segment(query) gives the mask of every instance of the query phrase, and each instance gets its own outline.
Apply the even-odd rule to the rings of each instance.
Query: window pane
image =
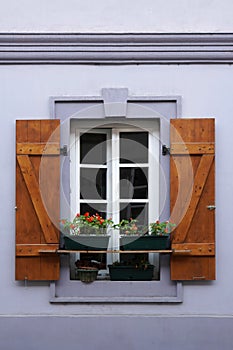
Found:
[[[83,214],[86,212],[89,212],[91,216],[97,213],[104,218],[106,218],[106,204],[94,203],[80,203],[80,213]]]
[[[102,253],[80,253],[80,258],[81,262],[84,262],[84,266],[88,264],[88,262],[92,262],[93,264],[93,260],[95,262],[97,267],[100,269],[106,269],[106,254]]]
[[[148,223],[148,204],[146,203],[121,203],[120,206],[120,220],[125,219],[131,219],[129,218],[137,219],[138,223],[138,225],[147,225]]]
[[[107,170],[105,169],[99,169],[81,168],[80,171],[80,198],[83,199],[106,199],[106,174]]]
[[[107,136],[106,134],[96,133],[85,133],[80,136],[80,162],[83,164],[106,164],[106,144]]]
[[[138,168],[135,167],[131,168],[120,168],[120,198],[125,199],[129,198],[130,199],[147,199],[148,197],[148,168]]]
[[[148,133],[146,132],[121,132],[120,135],[120,162],[123,163],[148,163]]]

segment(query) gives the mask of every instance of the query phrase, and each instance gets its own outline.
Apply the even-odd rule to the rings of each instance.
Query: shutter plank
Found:
[[[60,153],[60,148],[58,143],[53,143],[49,144],[45,143],[17,143],[16,148],[16,150],[17,154],[26,155],[59,155]]]
[[[34,170],[29,157],[24,155],[25,156],[17,156],[17,160],[19,164],[22,173],[29,193],[36,213],[38,218],[45,237],[45,241],[48,243],[56,243],[58,239],[56,233],[49,217],[43,204],[41,197],[38,183],[35,175]]]
[[[173,242],[182,240],[184,241],[186,237],[193,219],[194,215],[196,211],[206,183],[210,169],[214,159],[213,155],[204,155],[201,159],[195,175],[194,181],[192,187],[192,194],[190,199],[188,196],[188,203],[186,203],[187,209],[186,213],[185,213],[183,218],[179,225],[179,229],[180,235],[177,234],[174,238]]]
[[[21,172],[17,160],[16,163],[16,205],[17,209],[16,214],[16,249],[17,251],[17,244],[29,242],[34,243],[40,243],[40,226],[35,214],[31,209],[31,200],[29,195]],[[35,259],[35,258],[28,257],[26,258],[18,257],[16,252],[16,261],[15,274],[16,280],[36,279],[38,271],[38,266],[40,263],[40,258]],[[29,129],[32,129],[32,125],[33,121],[22,120],[20,121],[16,121],[16,142],[28,142],[30,135]],[[35,139],[34,141],[39,140],[33,131]],[[30,221],[28,218],[28,213],[30,216]]]
[[[202,153],[209,154],[214,154],[215,150],[215,147],[213,143],[205,143],[207,144],[199,143],[174,143],[172,144],[171,145],[170,152],[172,155],[175,154],[204,154]]]
[[[214,171],[214,119],[177,119],[171,121],[171,149],[170,174],[171,182],[170,186],[171,208],[171,221],[176,223],[177,226],[172,235],[172,245],[173,253],[171,257],[171,280],[211,280],[215,279],[215,215],[214,210],[210,211],[207,207],[215,204],[214,197],[215,190]]]
[[[215,254],[215,245],[212,243],[187,243],[177,244],[173,243],[172,248],[173,246],[173,254],[177,254],[180,255],[184,254],[190,256],[214,256]]]
[[[58,244],[53,244],[55,245],[49,244],[51,245],[43,244],[18,244],[16,248],[16,252],[17,256],[41,256],[42,253],[56,253],[57,250],[59,246]]]

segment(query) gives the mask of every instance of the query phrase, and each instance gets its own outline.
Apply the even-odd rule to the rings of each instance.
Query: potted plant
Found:
[[[90,215],[88,211],[82,215],[79,212],[72,221],[66,219],[60,220],[63,227],[62,230],[64,238],[65,245],[65,249],[74,250],[107,250],[109,239],[108,229],[114,224],[111,218],[107,219],[103,219],[97,212],[95,215]]]
[[[169,248],[170,240],[169,241],[171,229],[175,225],[167,221],[161,222],[157,220],[156,222],[150,224],[149,227],[141,227],[137,225],[137,222],[134,218],[129,220],[122,220],[119,224],[115,226],[120,229],[120,250],[164,250]]]
[[[96,280],[97,278],[98,272],[100,268],[101,270],[101,264],[98,263],[98,262],[87,260],[81,259],[83,260],[78,260],[75,262],[76,268],[76,278],[85,283],[90,283]]]
[[[110,265],[108,265],[110,278],[113,281],[139,281],[152,280],[153,276],[154,269],[154,265],[151,264],[147,261],[142,259],[142,260],[137,259],[135,260],[123,261],[119,262],[117,261]]]

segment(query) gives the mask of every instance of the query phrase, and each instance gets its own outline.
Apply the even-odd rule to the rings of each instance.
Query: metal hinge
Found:
[[[68,152],[67,145],[65,145],[61,148],[60,149],[60,155],[67,156],[68,154]]]
[[[165,145],[162,145],[162,155],[165,156],[170,154],[170,148]]]

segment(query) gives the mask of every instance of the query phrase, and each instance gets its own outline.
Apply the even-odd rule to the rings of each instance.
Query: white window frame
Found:
[[[71,135],[70,140],[71,144],[70,151],[70,168],[71,186],[70,190],[71,194],[71,208],[70,219],[72,220],[75,215],[80,212],[80,202],[102,203],[106,203],[108,208],[107,216],[112,218],[115,223],[120,221],[119,213],[120,203],[127,202],[148,203],[148,223],[155,221],[159,218],[159,152],[160,148],[159,141],[159,121],[153,121],[153,126],[150,121],[144,122],[137,121],[137,126],[131,126],[120,123],[116,128],[114,124],[109,124],[107,129],[106,126],[89,129],[85,121],[73,121],[71,128]],[[134,131],[148,132],[148,163],[135,164],[139,167],[148,167],[148,199],[120,199],[119,170],[122,167],[131,167],[136,165],[127,163],[119,164],[120,132],[136,132]],[[107,193],[106,200],[77,200],[80,195],[80,186],[79,182],[80,174],[80,167],[89,168],[108,168],[107,183],[111,183],[109,187],[107,184]],[[86,132],[92,132],[97,133],[106,132],[109,147],[107,147],[107,165],[100,166],[99,164],[83,165],[80,164],[80,135]],[[107,265],[119,259],[119,253],[107,253]],[[159,262],[159,256],[155,253],[149,253],[149,261],[153,264],[158,266]],[[112,236],[111,242],[115,248],[119,245],[119,240],[116,231]],[[111,167],[108,165],[111,160]]]

